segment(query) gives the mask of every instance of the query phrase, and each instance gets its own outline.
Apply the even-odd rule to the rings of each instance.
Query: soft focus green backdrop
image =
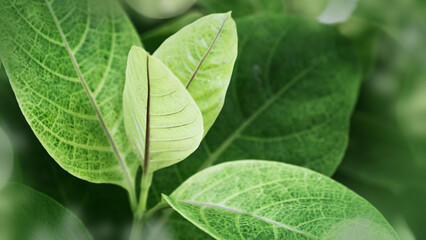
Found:
[[[358,103],[351,121],[351,130],[349,146],[343,161],[334,178],[363,196],[379,209],[396,229],[403,240],[418,239],[426,239],[426,231],[424,224],[426,193],[426,105],[426,50],[424,46],[426,39],[426,2],[417,0],[359,0],[356,10],[347,22],[339,24],[340,32],[355,42],[361,56],[364,67],[364,79]],[[132,215],[129,209],[115,206],[127,206],[128,202],[125,191],[116,186],[92,184],[78,179],[65,172],[48,155],[30,129],[19,109],[3,68],[0,71],[0,126],[11,139],[15,158],[13,180],[27,185],[51,197],[75,213],[85,224],[95,239],[123,239],[131,225]],[[309,18],[317,18],[325,7],[327,1],[301,0],[253,0],[249,1],[235,0],[200,0],[192,7],[174,18],[158,20],[145,17],[124,4],[140,35],[146,49],[152,53],[162,41],[185,25],[208,13],[232,11],[235,19],[263,12],[302,15]]]

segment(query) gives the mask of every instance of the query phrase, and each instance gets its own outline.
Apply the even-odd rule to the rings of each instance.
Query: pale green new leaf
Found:
[[[55,201],[47,196],[31,189],[23,185],[15,183],[9,183],[0,193],[0,239],[9,240],[88,240],[92,239],[88,231],[81,222],[75,215]]]
[[[154,57],[150,56],[145,50],[139,47],[133,47],[129,54],[126,76],[126,81],[123,99],[123,103],[126,131],[135,151],[139,157],[142,166],[148,168],[150,172],[163,168],[178,162],[184,159],[197,149],[202,139],[203,133],[203,121],[201,113],[191,96],[182,84],[164,64]]]
[[[127,55],[132,45],[140,45],[138,37],[126,15],[115,1],[103,0],[81,0],[75,1],[57,0],[53,1],[11,0],[1,0],[0,6],[0,54],[21,109],[29,124],[42,144],[59,165],[73,175],[85,180],[98,183],[115,183],[130,189],[138,166],[137,158],[132,152],[125,133],[122,111],[122,91],[124,87]]]
[[[299,240],[303,239],[346,240],[387,240],[398,239],[396,233],[381,214],[368,202],[344,186],[325,176],[307,169],[277,162],[246,160],[222,164],[209,168],[198,173],[182,184],[170,197],[164,196],[167,202],[177,211],[194,224],[217,239],[229,240],[234,239],[274,239]]]
[[[232,18],[230,13],[224,14],[214,14],[204,17],[185,27],[165,41],[157,50],[153,55],[162,61],[181,81],[186,87],[196,102],[202,113],[204,124],[204,135],[206,134],[216,119],[223,106],[226,92],[228,87],[237,55],[238,41],[235,23]]]

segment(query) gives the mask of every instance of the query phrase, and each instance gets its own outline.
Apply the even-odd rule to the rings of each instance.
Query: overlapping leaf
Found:
[[[182,82],[187,88],[191,95],[195,100],[203,115],[204,129],[204,135],[206,134],[217,118],[223,106],[226,93],[233,70],[234,65],[237,55],[237,46],[238,42],[235,24],[229,12],[225,14],[214,14],[204,17],[185,27],[165,41],[157,50],[154,55],[170,68],[170,69]]]
[[[398,238],[395,232],[382,215],[371,205],[365,200],[343,186],[325,176],[303,168],[275,162],[246,160],[222,164],[207,169],[198,173],[186,181],[169,197],[165,196],[166,201],[177,211],[190,221],[217,239],[298,239],[325,239],[329,240],[338,239],[389,240]]]
[[[126,59],[131,46],[140,44],[137,36],[129,20],[115,1],[95,0],[83,0],[75,1],[55,0],[35,1],[25,0],[21,1],[5,0],[0,2],[0,54],[21,109],[35,134],[49,153],[65,170],[78,177],[88,181],[102,183],[114,183],[131,189],[138,164],[126,137],[122,114],[122,91],[124,87]]]
[[[192,97],[181,83],[166,66],[154,57],[148,55],[146,51],[139,47],[135,47],[130,51],[126,76],[126,83],[124,93],[124,113],[126,130],[130,140],[139,156],[142,166],[148,168],[150,172],[160,169],[178,162],[184,159],[199,147],[203,134],[203,119],[201,113]]]

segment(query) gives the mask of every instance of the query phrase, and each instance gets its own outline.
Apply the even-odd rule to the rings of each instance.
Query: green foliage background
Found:
[[[426,96],[425,78],[426,52],[424,45],[426,38],[426,4],[422,1],[409,0],[405,1],[360,0],[356,10],[347,22],[338,25],[339,32],[356,44],[363,65],[364,75],[358,102],[351,119],[349,146],[341,164],[333,177],[364,197],[383,213],[399,234],[402,239],[426,239],[426,233],[423,222],[426,210],[423,206],[426,201],[426,189],[424,185],[426,172],[426,108],[420,109],[411,107],[426,99],[415,96]],[[124,190],[114,185],[96,185],[77,179],[66,172],[56,164],[46,152],[32,132],[20,111],[4,70],[0,69],[0,125],[12,139],[15,155],[14,181],[23,183],[49,196],[69,209],[81,219],[95,239],[126,239],[133,215],[127,207],[128,201]],[[142,17],[127,6],[126,9],[138,31],[147,50],[153,52],[166,38],[197,18],[212,12],[222,12],[231,10],[237,22],[247,18],[259,18],[258,14],[292,14],[314,19],[319,14],[325,5],[325,1],[318,1],[317,5],[308,0],[300,1],[267,1],[257,0],[258,4],[254,6],[237,1],[219,0],[200,0],[195,6],[182,16],[166,20],[153,20]],[[193,236],[207,237],[204,233],[191,226],[182,225]],[[172,215],[176,222],[183,221],[180,217]],[[419,128],[412,126],[424,126]]]

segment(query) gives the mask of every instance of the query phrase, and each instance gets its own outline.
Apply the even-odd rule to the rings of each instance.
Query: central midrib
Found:
[[[194,79],[198,72],[201,67],[201,66],[206,59],[208,55],[209,55],[213,48],[218,38],[221,33],[228,18],[228,16],[226,16],[216,35],[207,51],[201,60],[193,74],[191,78],[186,86],[186,88],[187,90]]]
[[[108,129],[101,113],[92,95],[82,74],[78,64],[74,56],[68,43],[65,35],[56,16],[50,3],[46,0],[45,1],[47,6],[55,24],[58,30],[62,40],[65,48],[69,56],[77,74],[90,101],[106,134],[108,139],[115,154],[119,163],[126,180],[129,190],[133,196],[134,191],[133,182],[130,177],[130,174],[120,154],[117,146],[111,134]]]
[[[149,162],[149,155],[150,135],[150,108],[150,101],[151,97],[150,80],[149,61],[149,54],[147,54],[146,64],[147,74],[147,101],[146,120],[146,124],[145,133],[146,131],[145,138],[145,144],[144,163],[143,168],[144,174],[145,176],[148,172]]]

